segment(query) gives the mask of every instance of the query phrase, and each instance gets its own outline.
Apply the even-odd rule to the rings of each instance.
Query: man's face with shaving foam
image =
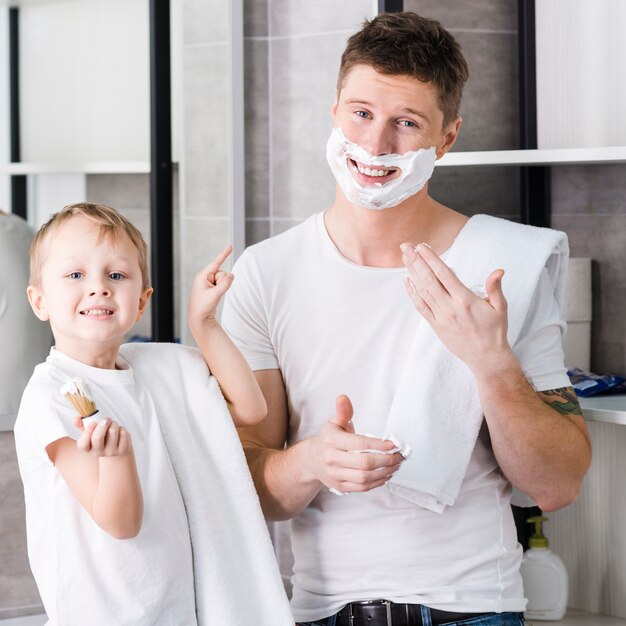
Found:
[[[460,118],[443,129],[443,114],[438,105],[436,88],[432,84],[422,82],[410,76],[382,74],[369,65],[355,65],[347,75],[332,109],[333,127],[340,127],[348,140],[357,144],[373,156],[396,154],[400,155],[423,148],[435,147],[439,159],[453,144],[460,125]],[[363,186],[383,185],[399,177],[400,169],[376,166],[370,163],[363,163],[347,157],[352,176]]]

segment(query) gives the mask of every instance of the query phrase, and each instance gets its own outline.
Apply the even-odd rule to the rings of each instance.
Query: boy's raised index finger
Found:
[[[207,274],[212,274],[219,270],[221,266],[231,253],[232,251],[232,247],[233,246],[229,245],[221,252],[209,263],[204,267],[201,273],[206,275]]]
[[[229,244],[224,250],[217,255],[213,262],[213,263],[217,264],[219,268],[232,252],[233,248],[232,249],[232,245]]]

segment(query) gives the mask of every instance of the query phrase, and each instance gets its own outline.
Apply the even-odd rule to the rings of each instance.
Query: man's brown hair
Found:
[[[84,202],[68,205],[55,214],[39,229],[30,246],[30,285],[39,285],[41,278],[41,270],[46,258],[49,242],[62,224],[77,215],[82,215],[100,226],[100,237],[106,237],[116,241],[123,237],[128,236],[138,252],[139,264],[142,274],[142,292],[150,287],[150,279],[149,275],[147,245],[139,230],[123,216],[113,208],[103,205]]]
[[[463,87],[469,76],[468,67],[459,45],[452,35],[442,27],[439,22],[419,16],[413,12],[383,13],[370,21],[365,21],[361,30],[350,37],[341,59],[337,88],[339,93],[350,70],[358,64],[369,65],[382,74],[411,76],[423,82],[432,83],[437,90],[439,107],[443,113],[443,125],[445,126],[458,117]]]

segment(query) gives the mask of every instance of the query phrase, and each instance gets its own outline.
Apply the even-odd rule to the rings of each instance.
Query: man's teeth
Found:
[[[83,315],[91,316],[95,316],[112,315],[114,311],[107,309],[103,309],[97,308],[99,309],[89,309],[82,312]]]
[[[359,172],[368,176],[375,177],[381,177],[386,175],[390,173],[390,170],[374,169],[369,168],[357,163],[357,168]]]

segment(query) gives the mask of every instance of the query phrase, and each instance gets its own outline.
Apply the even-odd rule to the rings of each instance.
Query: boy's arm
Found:
[[[137,536],[141,527],[143,516],[143,497],[130,436],[126,429],[108,419],[87,425],[78,441],[65,437],[51,443],[46,448],[48,455],[79,502],[97,524],[106,532],[117,539],[128,539]]]
[[[236,426],[245,426],[257,423],[265,417],[267,412],[267,405],[254,375],[245,359],[216,320],[216,309],[221,298],[231,285],[234,278],[232,274],[223,271],[219,268],[232,251],[229,245],[216,259],[195,276],[189,302],[188,321],[191,332],[211,372],[218,382]]]

